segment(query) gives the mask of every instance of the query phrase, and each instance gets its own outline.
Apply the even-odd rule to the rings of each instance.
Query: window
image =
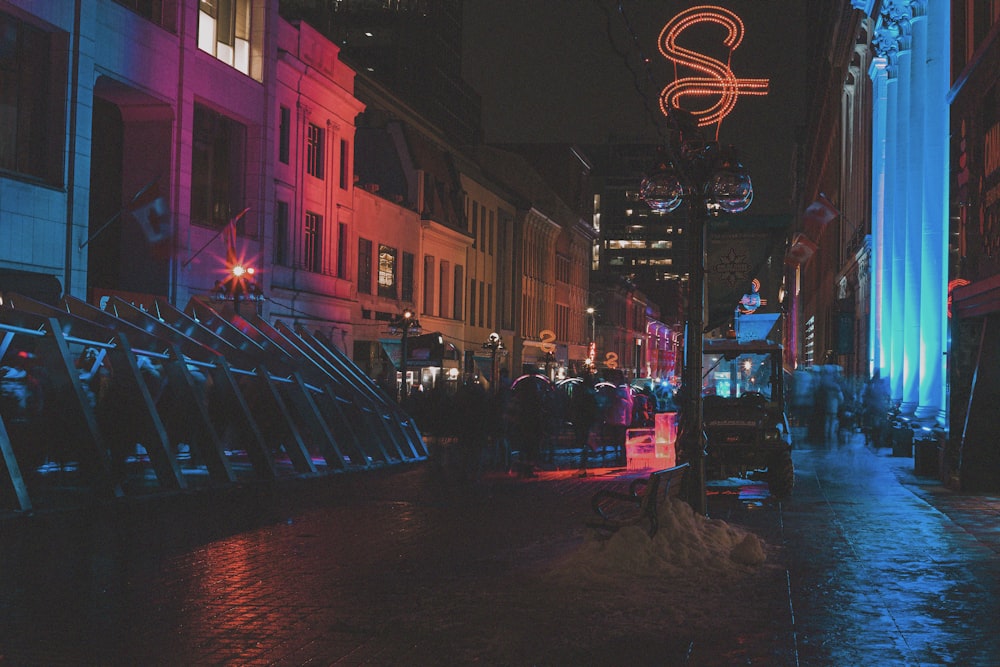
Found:
[[[556,281],[569,284],[571,275],[571,267],[570,258],[564,255],[558,255],[556,259]]]
[[[481,281],[479,281],[479,300],[478,323],[481,328],[485,323],[484,315],[485,307],[485,284]]]
[[[280,110],[279,133],[279,153],[278,158],[280,162],[287,165],[290,160],[290,141],[291,121],[290,108],[281,105]]]
[[[262,81],[263,58],[262,45],[264,31],[262,26],[251,26],[251,10],[252,0],[199,0],[198,35],[198,48],[258,81]],[[250,38],[253,30],[254,38]]]
[[[608,249],[643,249],[647,247],[646,241],[640,240],[616,239],[610,239],[608,242]]]
[[[479,207],[478,202],[473,201],[472,205],[471,226],[472,244],[473,249],[478,247],[479,223]]]
[[[423,291],[423,312],[428,315],[434,315],[434,291],[433,287],[434,281],[434,270],[435,260],[433,256],[425,255],[424,260],[424,267],[423,278],[424,282]]]
[[[414,270],[415,258],[412,253],[403,252],[402,257],[401,290],[401,300],[413,303],[414,277]]]
[[[322,254],[322,238],[323,218],[318,213],[307,212],[305,217],[304,234],[304,250],[303,257],[305,268],[311,272],[321,273],[323,269]]]
[[[321,180],[324,178],[324,137],[325,133],[324,129],[314,124],[308,124],[307,143],[306,169],[309,174]]]
[[[345,139],[341,139],[340,144],[340,170],[339,185],[342,190],[348,190],[350,171],[350,147],[349,142]]]
[[[498,241],[497,245],[496,274],[497,292],[496,297],[496,310],[498,314],[498,328],[512,328],[513,316],[513,301],[511,297],[513,293],[512,274],[509,257],[509,246],[505,243],[508,236],[508,228],[511,223],[510,216],[501,210],[498,214],[497,229]]]
[[[373,245],[372,241],[363,238],[359,238],[358,251],[358,293],[371,294],[372,290],[372,259]]]
[[[486,326],[491,329],[493,325],[493,319],[492,315],[493,311],[493,285],[489,284],[487,287],[487,293]]]
[[[337,267],[337,277],[344,280],[347,276],[347,269],[348,231],[348,227],[346,223],[338,223]]]
[[[457,320],[463,320],[463,312],[464,305],[463,301],[464,287],[464,278],[463,267],[457,264],[454,268],[453,286],[454,305],[452,317]]]
[[[68,47],[63,40],[0,11],[0,169],[39,179],[51,185],[62,185],[63,143],[65,135],[63,117]]]
[[[127,7],[141,16],[169,30],[173,29],[172,24],[168,25],[163,18],[171,19],[171,13],[176,10],[169,4],[164,12],[164,5],[167,4],[166,0],[115,0],[117,3]]]
[[[488,253],[492,256],[494,252],[495,221],[495,213],[492,209],[489,213],[488,244]]]
[[[469,282],[469,323],[471,326],[475,326],[476,320],[476,280],[472,277]]]
[[[378,295],[387,298],[397,298],[396,281],[396,270],[397,250],[388,246],[380,244],[379,248],[378,265]]]
[[[276,207],[274,219],[274,236],[273,245],[274,251],[273,260],[276,265],[287,265],[289,260],[288,253],[288,221],[289,207],[288,203],[280,200],[276,202]]]
[[[244,198],[246,127],[200,104],[195,104],[193,134],[191,192],[191,221],[201,224],[218,227],[226,225],[230,219],[245,208]]]
[[[448,296],[448,288],[450,284],[448,279],[449,263],[443,261],[440,266],[439,273],[439,293],[440,315],[443,319],[449,317],[447,310],[449,305]]]

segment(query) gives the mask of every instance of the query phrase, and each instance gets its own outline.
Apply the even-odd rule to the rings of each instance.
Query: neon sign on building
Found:
[[[695,116],[699,127],[720,123],[734,108],[740,95],[768,95],[769,79],[753,78],[737,78],[730,67],[732,54],[741,44],[744,34],[744,25],[740,18],[730,10],[721,7],[704,5],[693,7],[678,14],[663,27],[658,40],[660,53],[677,67],[682,66],[693,70],[698,76],[678,77],[663,89],[660,95],[660,108],[664,115],[669,115],[669,109],[684,108]],[[721,26],[727,31],[722,43],[729,49],[729,58],[724,62],[678,45],[678,39],[684,32],[698,25],[714,23]],[[713,104],[699,109],[688,109],[679,103],[685,98],[702,98],[706,97],[717,98]]]

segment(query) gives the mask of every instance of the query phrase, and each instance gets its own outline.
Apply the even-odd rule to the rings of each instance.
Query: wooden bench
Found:
[[[592,527],[601,530],[613,532],[622,527],[639,524],[645,520],[649,520],[649,533],[651,537],[656,534],[658,527],[658,507],[661,502],[680,493],[682,479],[689,467],[688,462],[676,466],[651,472],[647,477],[634,479],[629,485],[627,493],[607,488],[599,490],[592,496],[591,505],[594,512],[600,517],[601,521],[587,524]]]

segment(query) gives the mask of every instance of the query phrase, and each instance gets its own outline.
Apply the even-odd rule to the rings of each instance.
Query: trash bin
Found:
[[[909,457],[913,456],[913,432],[910,427],[893,425],[890,431],[890,437],[893,457]]]
[[[914,474],[918,476],[933,477],[937,477],[939,473],[939,454],[937,444],[935,440],[916,440],[913,444],[914,468]]]

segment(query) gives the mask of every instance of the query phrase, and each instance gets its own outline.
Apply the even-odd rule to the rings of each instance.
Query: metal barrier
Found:
[[[344,354],[320,334],[218,310],[205,300],[193,299],[184,311],[158,300],[152,313],[113,297],[104,310],[68,296],[56,307],[8,293],[0,313],[0,510],[28,511],[37,507],[201,486],[352,470],[425,459],[428,453],[415,422]]]

